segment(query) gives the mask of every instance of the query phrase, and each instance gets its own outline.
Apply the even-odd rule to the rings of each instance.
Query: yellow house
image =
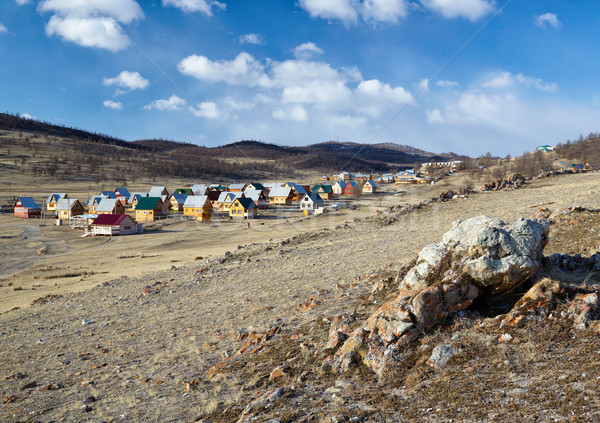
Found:
[[[246,219],[255,218],[256,214],[257,206],[251,198],[245,198],[237,197],[229,208],[229,213],[230,217],[235,218],[239,218]]]
[[[136,214],[136,222],[147,221],[153,221],[159,216],[166,214],[165,208],[162,201],[160,197],[141,197],[138,202],[135,210]]]
[[[209,200],[207,195],[202,195],[200,196],[188,196],[185,201],[183,205],[183,212],[184,216],[188,216],[195,219],[199,221],[207,221],[211,219],[213,209],[212,204]]]
[[[68,194],[64,193],[53,193],[52,192],[46,201],[46,210],[49,211],[56,211],[58,203],[63,199],[67,199],[68,198]]]

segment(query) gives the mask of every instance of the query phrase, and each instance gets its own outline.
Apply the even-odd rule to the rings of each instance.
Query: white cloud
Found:
[[[399,18],[407,17],[408,9],[406,0],[364,0],[362,4],[362,13],[363,19],[367,21],[388,22],[396,23]]]
[[[106,100],[102,103],[104,107],[116,110],[120,110],[124,107],[123,106],[121,102],[117,102],[110,100]]]
[[[57,35],[66,40],[82,46],[106,49],[115,52],[128,47],[129,41],[119,24],[128,24],[143,17],[143,13],[137,2],[133,0],[97,0],[93,2],[86,0],[42,0],[37,7],[41,13],[48,12],[53,13],[46,27],[47,36]]]
[[[542,79],[524,75],[520,73],[516,75],[514,75],[509,72],[503,72],[490,80],[483,83],[482,86],[485,88],[507,88],[518,84],[527,88],[532,88],[541,91],[552,93],[556,92],[558,90],[558,86],[554,83],[545,82]]]
[[[318,17],[326,19],[337,19],[346,22],[352,22],[356,21],[358,15],[350,0],[300,0],[299,5],[309,13],[311,17]]]
[[[31,2],[31,0],[16,0],[16,3],[19,5],[23,5],[30,4]]]
[[[307,114],[304,108],[299,105],[297,105],[290,108],[284,109],[277,109],[272,112],[272,116],[276,119],[280,120],[289,121],[302,122],[307,121]]]
[[[538,27],[546,29],[548,25],[555,28],[559,28],[561,24],[557,17],[557,15],[553,13],[544,13],[544,14],[537,16],[535,19],[536,24]]]
[[[179,8],[186,12],[200,12],[208,16],[212,16],[212,11],[213,7],[218,9],[225,10],[226,8],[226,4],[215,0],[163,0],[162,2],[164,6],[171,6]]]
[[[20,115],[22,118],[27,119],[33,119],[35,118],[31,115],[27,113],[24,113]]]
[[[455,87],[460,85],[457,81],[445,80],[440,80],[436,82],[436,86],[443,87]]]
[[[0,24],[0,34],[4,33],[8,33],[8,31],[6,27],[1,23]]]
[[[189,56],[182,60],[178,65],[178,70],[182,73],[203,80],[211,82],[225,82],[231,85],[239,85],[254,86],[267,83],[267,78],[264,72],[264,67],[248,53],[242,52],[234,59],[230,61],[225,60],[219,61],[213,61],[204,56],[194,55]]]
[[[442,15],[444,18],[456,18],[460,17],[475,21],[491,12],[494,8],[494,2],[491,0],[421,0],[421,3],[427,8]]]
[[[190,111],[197,117],[201,117],[209,119],[216,119],[220,117],[219,110],[216,103],[209,101],[197,104],[195,107],[190,107]]]
[[[314,54],[322,54],[325,52],[314,43],[312,42],[307,42],[297,46],[294,50],[294,54],[296,58],[301,59],[308,59]]]
[[[386,101],[387,100],[399,104],[407,103],[411,102],[413,98],[411,94],[403,88],[401,87],[392,88],[389,84],[381,82],[377,80],[368,80],[360,83],[356,90],[361,95],[382,101]]]
[[[265,38],[260,34],[250,33],[249,34],[245,34],[240,36],[237,40],[242,44],[248,44],[259,45],[264,43],[263,39]]]
[[[429,92],[429,84],[430,82],[428,78],[426,78],[421,80],[420,80],[418,84],[417,85],[417,89],[420,91],[425,92]]]
[[[129,91],[137,89],[144,89],[148,87],[149,81],[141,76],[138,72],[122,71],[119,75],[113,78],[103,78],[103,84],[107,86],[115,85],[119,87],[126,89],[124,90],[118,90],[116,94],[123,94]]]
[[[162,99],[156,100],[149,104],[144,106],[143,109],[150,110],[154,109],[164,111],[180,111],[183,107],[187,105],[187,101],[173,94],[169,99]]]

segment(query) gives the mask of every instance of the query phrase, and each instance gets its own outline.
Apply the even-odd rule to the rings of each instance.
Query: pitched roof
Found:
[[[246,210],[252,209],[257,207],[253,200],[251,198],[247,198],[237,197],[234,202],[239,202],[240,205]]]
[[[246,184],[242,183],[233,183],[235,184],[230,184],[228,187],[229,190],[233,190],[234,189],[239,190],[243,190],[246,186]]]
[[[203,184],[195,184],[191,186],[191,189],[193,193],[193,195],[203,195],[205,194],[207,189],[208,189],[207,185]]]
[[[90,200],[89,200],[87,204],[90,205],[98,205],[103,198],[105,198],[105,197],[97,195],[93,195],[95,196],[92,196]]]
[[[57,204],[56,210],[71,210],[73,207],[78,201],[77,199],[66,199],[62,198]]]
[[[67,195],[66,193],[51,193],[46,201],[46,202],[50,203],[51,202],[57,202],[59,201]]]
[[[103,198],[98,205],[96,209],[96,213],[103,212],[111,212],[115,210],[116,204],[119,200],[115,198]]]
[[[40,206],[34,202],[36,201],[31,197],[18,197],[18,200],[20,200],[22,207],[27,209],[31,209],[40,208]]]
[[[341,180],[337,181],[336,182],[334,185],[339,185],[341,189],[344,189],[347,184],[345,181]]]
[[[269,197],[287,197],[290,195],[291,191],[291,187],[276,187],[271,189],[269,193]]]
[[[162,193],[166,191],[166,186],[153,186],[148,192],[148,196],[151,197],[159,197],[165,194]]]
[[[140,198],[136,207],[136,210],[154,210],[157,206],[158,202],[162,200],[160,197],[143,197],[141,198]]]
[[[130,194],[127,188],[123,187],[119,187],[117,188],[116,188],[115,192],[117,192],[123,197],[130,197]]]
[[[115,192],[111,191],[101,191],[101,195],[107,198],[113,199],[117,197],[116,196]]]
[[[134,200],[138,200],[141,198],[146,197],[146,194],[144,193],[132,193],[129,197],[129,202],[131,202]]]
[[[369,179],[366,183],[365,181],[365,185],[369,185],[373,187],[374,188],[378,188],[378,187],[374,181],[370,180]]]
[[[238,195],[237,194],[232,192],[224,191],[225,192],[221,192],[217,201],[218,203],[222,203],[233,202]]]
[[[307,193],[303,186],[295,183],[293,182],[289,182],[286,184],[292,188],[300,195],[307,194]]]
[[[258,183],[252,182],[254,183],[251,183],[247,186],[252,186],[254,190],[266,190],[265,186],[263,184],[259,183]]]
[[[305,194],[301,200],[301,202],[307,202],[307,201],[309,198],[312,203],[320,204],[324,204],[324,200],[315,192],[309,194]]]
[[[206,195],[203,195],[199,196],[187,196],[183,205],[184,208],[202,208],[209,200],[208,196]]]
[[[258,189],[253,190],[251,189],[247,189],[244,191],[244,195],[246,198],[250,198],[254,201],[257,202],[259,199],[263,191],[262,191]]]
[[[183,204],[188,196],[188,194],[182,193],[180,194],[173,194],[172,198],[175,198],[178,204]]]
[[[121,224],[125,220],[129,218],[134,224],[136,223],[129,215],[125,214],[102,214],[97,217],[92,223],[92,225],[113,226],[117,226]]]
[[[353,181],[349,181],[346,185],[350,185],[352,188],[356,188],[357,187],[357,183]]]
[[[332,190],[332,186],[329,184],[318,184],[313,187],[313,193],[322,189],[322,192],[327,193],[331,192]]]

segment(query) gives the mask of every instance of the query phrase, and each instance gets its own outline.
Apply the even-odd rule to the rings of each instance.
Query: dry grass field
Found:
[[[395,288],[371,296],[375,282],[393,277],[418,248],[439,240],[453,221],[484,213],[508,221],[531,216],[543,205],[551,210],[573,206],[598,207],[599,174],[588,173],[535,180],[519,190],[472,194],[468,197],[432,204],[402,215],[385,208],[444,190],[442,186],[427,187],[428,193],[388,193],[377,200],[359,200],[357,210],[343,209],[340,214],[272,224],[267,230],[234,228],[231,235],[223,228],[190,228],[174,223],[159,231],[118,239],[77,239],[62,228],[13,227],[17,222],[3,219],[2,240],[20,244],[21,256],[31,255],[31,263],[19,272],[57,273],[57,278],[20,279],[23,291],[2,288],[2,294],[49,296],[33,305],[0,314],[0,420],[5,421],[206,421],[219,422],[244,421],[351,421],[499,421],[599,421],[600,401],[596,388],[600,373],[598,361],[600,335],[593,331],[573,331],[568,321],[544,321],[509,330],[512,342],[499,342],[499,318],[472,314],[451,331],[444,327],[425,335],[406,351],[405,364],[393,381],[378,381],[365,367],[340,375],[331,373],[322,366],[330,320],[343,312],[360,321],[370,314]],[[557,222],[552,228],[545,255],[557,252],[588,256],[599,250],[598,213],[592,212]],[[461,352],[444,370],[433,370],[424,363],[435,345],[450,341],[461,344]],[[56,231],[64,231],[57,245],[49,244],[46,256],[40,259],[37,228],[46,240]],[[571,279],[597,285],[597,274],[569,275]],[[95,274],[61,278],[60,272],[82,272],[91,269]],[[281,365],[281,377],[269,377]],[[1,251],[9,256],[9,244],[4,244]],[[137,269],[135,275],[120,269]],[[374,216],[375,209],[386,210]]]

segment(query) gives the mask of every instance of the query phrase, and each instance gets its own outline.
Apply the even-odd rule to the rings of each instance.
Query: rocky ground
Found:
[[[123,277],[83,293],[44,297],[30,307],[0,314],[0,419],[4,421],[210,421],[214,422],[369,421],[599,421],[600,397],[596,388],[600,374],[597,358],[600,352],[594,301],[587,296],[598,293],[597,254],[599,249],[598,174],[581,174],[539,179],[516,189],[440,198],[417,207],[393,207],[377,215],[329,229],[321,229],[276,242],[243,245],[228,254],[136,278]],[[382,305],[395,299],[408,263],[419,249],[440,241],[454,221],[482,214],[496,217],[510,223],[522,217],[543,217],[550,221],[548,241],[536,275],[501,297],[482,295],[464,308],[456,309],[402,346],[393,370],[381,378],[369,366],[359,363],[342,372],[328,364],[346,341]]]

